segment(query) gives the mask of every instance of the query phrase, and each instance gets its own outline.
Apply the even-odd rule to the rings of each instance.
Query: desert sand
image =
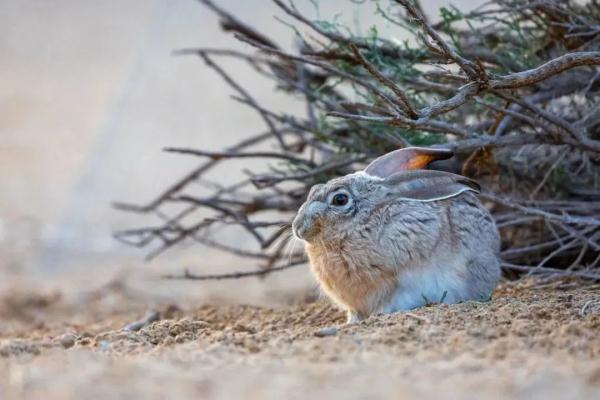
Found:
[[[149,312],[147,303],[141,295],[120,284],[108,285],[80,297],[77,303],[64,299],[60,293],[36,294],[14,291],[0,299],[0,390],[4,399],[185,398],[221,399],[228,398],[292,399],[297,398],[420,398],[454,398],[591,399],[600,397],[600,286],[576,281],[537,282],[527,280],[501,284],[491,302],[430,306],[410,312],[372,317],[358,324],[344,325],[344,314],[324,299],[306,298],[278,308],[219,304],[185,308],[171,302],[155,305],[159,318],[136,331],[124,328]]]

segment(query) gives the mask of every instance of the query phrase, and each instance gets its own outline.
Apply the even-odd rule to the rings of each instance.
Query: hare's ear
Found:
[[[409,147],[390,152],[372,161],[364,170],[368,175],[384,178],[388,177],[393,174],[401,171],[419,169],[426,167],[429,163],[436,160],[447,159],[453,156],[453,152],[448,149],[435,149],[415,147]]]
[[[382,183],[387,186],[396,199],[408,199],[426,202],[447,199],[457,196],[466,191],[480,193],[480,187],[478,183],[466,177],[442,171],[417,170],[413,171],[406,171],[386,178]]]

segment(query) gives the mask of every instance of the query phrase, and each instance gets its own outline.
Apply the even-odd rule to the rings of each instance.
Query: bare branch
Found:
[[[264,276],[276,272],[292,268],[306,263],[306,260],[299,260],[286,265],[271,268],[252,271],[237,272],[218,274],[213,274],[197,275],[192,273],[187,269],[185,269],[183,275],[173,275],[171,274],[163,275],[163,279],[180,280],[218,280],[235,279]]]
[[[442,54],[456,62],[471,79],[476,80],[478,79],[477,67],[474,63],[461,56],[447,44],[437,31],[429,24],[419,8],[414,5],[410,0],[395,0],[405,8],[410,17],[412,17],[416,23],[420,25],[427,35],[431,37],[440,49]]]
[[[314,166],[313,162],[284,153],[270,152],[239,152],[231,151],[219,152],[198,150],[194,149],[178,148],[165,148],[164,151],[174,153],[185,154],[206,157],[216,161],[221,159],[238,158],[275,158],[290,161],[296,163]]]
[[[489,86],[494,89],[514,89],[526,86],[530,86],[547,79],[569,69],[581,66],[590,65],[600,65],[600,51],[595,52],[581,52],[565,54],[545,63],[538,67],[528,70],[511,74],[496,78],[490,81]]]
[[[368,62],[360,52],[357,46],[352,43],[350,46],[354,54],[369,73],[391,90],[396,96],[403,111],[411,118],[415,119],[418,115],[412,107],[408,98],[402,89],[401,89],[391,80],[382,74],[372,65]]]

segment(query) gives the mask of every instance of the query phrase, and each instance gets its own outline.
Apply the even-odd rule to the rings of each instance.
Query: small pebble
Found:
[[[334,336],[337,334],[338,330],[336,327],[325,327],[327,328],[323,328],[315,332],[314,335],[317,337],[323,337]]]
[[[73,334],[67,334],[60,335],[57,339],[61,345],[65,348],[70,348],[70,347],[74,346],[75,342],[76,342],[77,336]]]

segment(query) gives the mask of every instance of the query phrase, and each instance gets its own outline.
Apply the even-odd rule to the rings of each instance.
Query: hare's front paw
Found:
[[[347,313],[347,319],[346,324],[352,324],[357,323],[363,320],[365,318],[357,312],[355,311],[348,310]]]

